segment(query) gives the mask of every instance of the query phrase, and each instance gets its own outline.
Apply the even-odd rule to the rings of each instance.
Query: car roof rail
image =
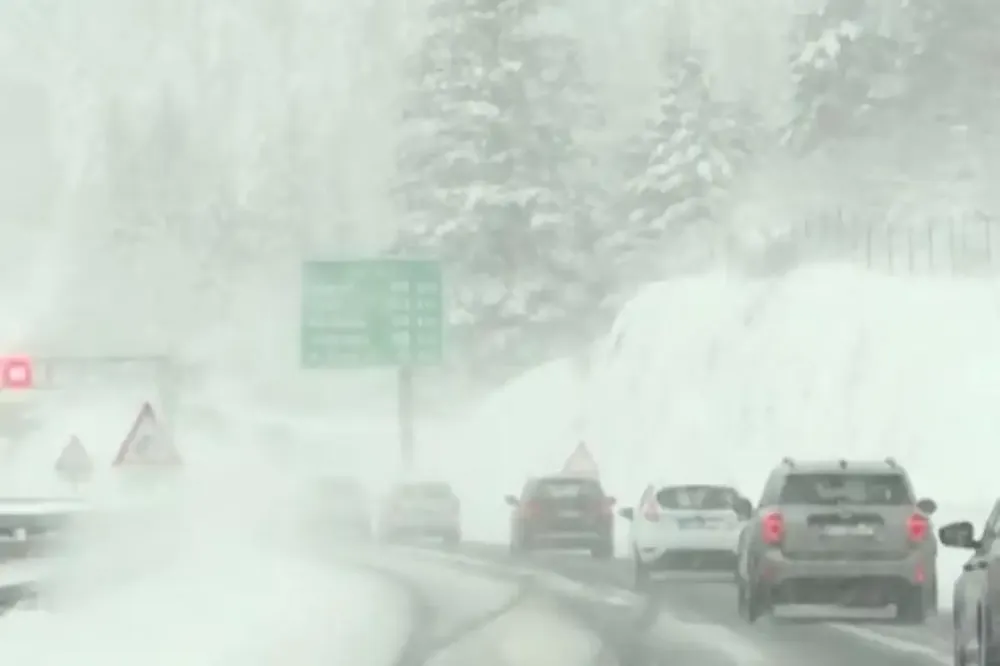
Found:
[[[787,456],[782,459],[782,464],[785,466],[794,468],[795,464],[794,460],[790,457]]]
[[[887,457],[886,459],[885,457],[885,462],[889,467],[893,468],[897,468],[898,464],[895,458],[893,457]]]
[[[846,459],[840,459],[838,462],[839,466],[841,469],[845,469],[848,467],[848,463]]]

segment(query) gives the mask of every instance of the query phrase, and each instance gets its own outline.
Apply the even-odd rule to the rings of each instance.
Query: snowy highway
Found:
[[[950,629],[943,615],[916,629],[878,622],[852,623],[786,618],[747,625],[736,615],[734,589],[729,581],[692,578],[667,582],[653,598],[629,591],[630,564],[622,559],[603,563],[583,555],[541,552],[512,561],[505,546],[473,543],[456,550],[411,546],[342,545],[293,556],[283,551],[238,553],[217,551],[212,558],[178,563],[166,570],[84,599],[43,601],[37,608],[12,610],[0,619],[0,658],[28,666],[57,663],[72,653],[79,663],[123,664],[278,664],[360,664],[376,666],[456,666],[475,662],[487,666],[655,666],[659,664],[710,666],[854,663],[873,666],[950,663]]]

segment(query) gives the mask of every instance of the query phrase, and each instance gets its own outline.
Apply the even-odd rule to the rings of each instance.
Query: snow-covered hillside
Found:
[[[922,492],[956,501],[974,501],[994,493],[989,467],[972,463],[993,448],[1000,424],[994,414],[1000,388],[1000,319],[996,286],[992,281],[888,277],[836,266],[804,269],[778,279],[738,283],[720,275],[671,282],[649,287],[622,312],[590,377],[585,405],[587,437],[608,460],[614,478],[634,479],[633,469],[717,475],[737,482],[751,495],[758,493],[764,472],[781,456],[895,456],[909,467]]]
[[[909,468],[920,493],[934,497],[941,505],[940,520],[962,517],[982,521],[995,496],[990,460],[1000,428],[995,410],[1000,394],[1000,312],[996,285],[988,280],[889,277],[838,265],[804,269],[776,279],[745,281],[721,275],[700,276],[649,286],[625,307],[597,354],[589,377],[581,386],[568,362],[556,362],[526,375],[487,401],[464,435],[475,453],[465,453],[468,477],[479,479],[478,469],[490,469],[496,486],[513,484],[529,473],[556,469],[581,436],[596,455],[609,489],[625,503],[633,502],[648,479],[722,481],[736,484],[752,498],[759,492],[766,472],[783,456],[880,458],[893,455]],[[506,515],[500,504],[474,521],[483,525],[504,525]],[[948,569],[963,555],[950,551]]]

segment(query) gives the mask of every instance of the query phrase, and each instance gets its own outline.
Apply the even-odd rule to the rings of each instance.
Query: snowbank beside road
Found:
[[[738,282],[717,275],[652,285],[622,312],[588,384],[584,411],[588,436],[613,479],[632,484],[654,471],[663,477],[699,475],[737,482],[751,496],[759,492],[767,470],[782,456],[897,458],[910,469],[920,492],[952,502],[976,502],[993,492],[989,458],[1000,433],[991,416],[1000,398],[1000,319],[997,284],[989,280],[890,277],[838,266],[800,270],[780,279]]]
[[[106,666],[127,665],[224,664],[248,665],[353,663],[375,666],[392,662],[410,626],[403,600],[386,584],[353,571],[245,551],[238,556],[188,561],[105,595],[50,611],[15,611],[0,622],[0,660],[27,666],[74,662]]]

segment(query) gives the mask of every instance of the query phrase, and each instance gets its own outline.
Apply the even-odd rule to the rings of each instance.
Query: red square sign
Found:
[[[18,390],[31,389],[33,386],[33,368],[31,360],[26,357],[5,357],[0,360],[0,389],[11,390]]]

